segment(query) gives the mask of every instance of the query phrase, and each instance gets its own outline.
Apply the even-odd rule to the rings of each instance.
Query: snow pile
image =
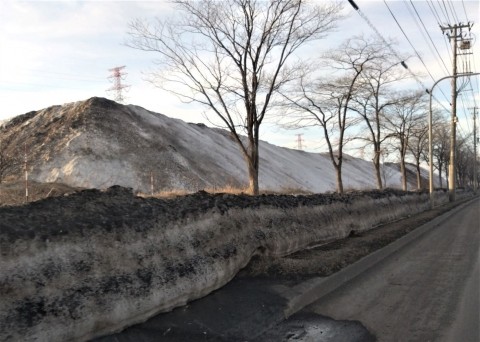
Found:
[[[1,341],[51,341],[86,340],[116,331],[203,296],[224,285],[257,254],[283,256],[316,244],[345,237],[353,231],[361,231],[424,210],[429,206],[427,193],[370,192],[365,194],[297,196],[240,196],[200,193],[172,200],[147,199],[133,196],[127,189],[115,187],[106,191],[88,190],[67,196],[52,198],[17,207],[0,207],[0,337]]]
[[[226,130],[209,128],[202,124],[191,124],[131,105],[124,106],[102,98],[93,98],[84,101],[52,107],[36,112],[31,112],[11,120],[2,129],[3,143],[8,152],[22,156],[26,147],[31,180],[42,182],[58,182],[73,186],[104,189],[115,184],[132,188],[136,191],[150,193],[153,184],[154,192],[165,190],[179,190],[196,191],[207,188],[222,188],[228,186],[243,188],[248,184],[246,164],[237,146]],[[301,190],[317,193],[335,190],[335,175],[333,167],[327,155],[288,149],[260,142],[260,169],[259,180],[261,190],[281,191],[287,189]],[[372,163],[345,155],[343,169],[344,189],[371,189],[376,187]],[[385,166],[388,177],[386,184],[390,187],[400,187],[400,175],[398,170]],[[12,179],[20,179],[24,176],[21,164],[9,174]],[[409,188],[416,188],[413,182]]]

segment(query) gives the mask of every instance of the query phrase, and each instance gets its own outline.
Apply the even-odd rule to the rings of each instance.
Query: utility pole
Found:
[[[26,204],[29,200],[28,185],[28,168],[27,149],[27,145],[25,142],[24,149],[24,163],[25,181],[25,200]]]
[[[474,176],[473,180],[474,184],[474,192],[476,195],[478,184],[477,165],[477,146],[476,127],[476,107],[474,107],[473,110],[473,129],[474,149],[474,166],[473,168]]]
[[[433,163],[433,136],[432,103],[433,91],[438,83],[446,79],[468,77],[476,75],[480,75],[480,73],[476,73],[470,72],[471,73],[458,74],[454,76],[446,76],[436,81],[433,85],[431,89],[426,92],[429,94],[429,117],[428,121],[429,125],[429,158],[429,185],[430,199],[432,210],[434,207],[434,185],[433,178],[434,180]]]
[[[113,80],[113,84],[115,84],[110,88],[106,90],[109,91],[115,91],[115,93],[114,100],[122,104],[125,99],[125,98],[122,93],[122,90],[128,88],[129,86],[124,84],[123,85],[121,81],[126,77],[127,73],[122,71],[126,66],[122,66],[118,67],[115,67],[108,70],[113,74],[107,78]]]
[[[452,63],[453,67],[453,77],[451,83],[452,90],[451,115],[451,125],[450,148],[450,154],[449,177],[448,176],[449,184],[449,201],[451,202],[455,201],[456,175],[455,159],[456,155],[455,151],[456,149],[456,127],[457,119],[456,115],[457,85],[457,43],[462,40],[462,29],[465,28],[471,29],[471,23],[464,24],[460,24],[457,25],[439,26],[443,32],[448,31],[447,35],[451,41],[453,53],[453,59]]]
[[[153,196],[154,192],[154,176],[153,171],[150,171],[150,184],[151,196]]]

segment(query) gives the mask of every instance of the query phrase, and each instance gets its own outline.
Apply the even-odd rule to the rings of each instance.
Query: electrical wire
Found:
[[[410,39],[403,29],[390,7],[387,3],[386,0],[383,0],[383,1],[394,20],[404,36],[412,48],[419,59],[434,83],[436,81],[435,79],[428,68],[417,50],[412,43]],[[443,95],[448,102],[448,98],[445,94],[441,88],[440,89],[440,90]]]
[[[444,14],[447,20],[446,22],[449,23],[451,22],[450,17],[448,15],[448,11],[446,7],[445,2],[446,1],[442,0],[442,3],[445,10]],[[441,9],[441,6],[440,7]]]
[[[414,10],[419,20],[431,43],[431,45],[427,45],[430,47],[431,50],[431,46],[433,46],[435,50],[437,55],[440,59],[446,71],[446,74],[450,73],[449,72],[447,67],[442,57],[437,48],[437,47],[428,31],[419,13],[412,0],[410,0],[410,3]],[[408,8],[409,8],[407,4],[405,3],[407,7]],[[433,52],[432,50],[432,54],[434,54]]]
[[[420,80],[418,76],[409,69],[404,61],[399,58],[400,54],[393,48],[391,44],[389,44],[383,36],[378,30],[371,22],[365,14],[360,9],[353,0],[348,0],[348,1],[360,16],[377,35],[384,43],[387,48],[389,49],[393,56],[397,56],[399,62],[410,74],[421,87],[427,92],[429,92],[429,88]],[[448,111],[444,104],[440,101],[431,93],[432,98],[441,106],[447,111]]]
[[[16,91],[15,87],[21,86],[42,87],[61,89],[85,89],[85,86],[74,85],[56,84],[39,83],[23,82],[4,82],[0,81],[0,89],[11,91]],[[21,90],[24,91],[24,89]]]
[[[459,93],[460,100],[462,104],[463,109],[463,113],[465,117],[467,125],[467,132],[471,131],[470,130],[470,127],[468,117],[467,118],[468,110],[468,105],[465,104],[465,94],[462,92]]]
[[[383,1],[390,13],[397,25],[408,42],[423,65],[434,82],[436,81],[428,69],[422,58],[415,47],[413,45],[410,39],[403,29],[396,17],[393,13],[391,9],[387,3],[386,0],[383,0]]]
[[[83,73],[80,78],[79,76],[81,75],[77,74],[60,72],[56,71],[52,71],[28,68],[25,68],[21,70],[23,71],[27,71],[39,74],[55,75],[68,76],[65,78],[57,78],[60,79],[86,81],[102,81],[104,82],[107,77],[89,76],[85,77]],[[70,76],[72,77],[67,77]]]
[[[480,91],[480,86],[478,81],[478,77],[476,77],[474,78],[476,85],[477,93],[479,93]],[[473,97],[474,107],[478,107],[477,105],[475,93],[473,87],[472,88]],[[475,59],[474,57],[473,62],[473,68],[474,72],[478,72],[479,71],[476,66]]]
[[[452,16],[455,21],[455,22],[459,23],[460,22],[458,18],[457,14],[453,5],[451,1],[447,0],[448,5],[449,5]]]
[[[434,6],[432,2],[432,0],[427,0],[427,5],[429,6],[430,10],[435,18],[438,24],[440,24],[441,20],[439,15]]]
[[[429,6],[430,10],[435,18],[436,20],[438,25],[441,26],[441,21],[442,21],[438,12],[432,0],[427,0],[427,5]],[[443,35],[444,39],[444,43],[446,44],[446,50],[450,52],[451,46],[446,39],[445,35]],[[448,57],[451,65],[453,62],[452,58],[450,53],[449,52]]]
[[[461,0],[461,1],[463,8],[466,20],[466,22],[469,22],[467,13],[465,5],[464,0]]]
[[[431,36],[426,28],[421,16],[412,1],[412,0],[409,1],[416,15],[416,17],[408,5],[406,5],[409,12],[423,36],[432,54],[435,55],[432,49],[432,45],[435,50],[436,55],[440,60],[448,76],[449,71],[447,66]],[[462,107],[459,111],[465,118],[465,124],[462,119],[458,125],[460,135],[466,136],[466,132],[470,132],[470,126],[468,118],[468,99],[464,93],[465,89],[468,84],[472,87],[469,78],[459,88],[460,90],[457,96],[459,97]],[[435,83],[435,79],[424,62],[418,51],[412,43],[399,21],[386,1],[384,0],[385,5],[402,33],[410,45],[432,79]],[[442,1],[445,11],[443,13],[449,22],[451,17],[459,23],[458,16],[453,6],[454,5],[447,1],[449,7],[451,12],[447,9],[445,1]],[[459,62],[463,67],[462,73],[466,73],[471,71],[470,64],[469,55],[464,56],[460,55]],[[357,7],[356,9],[362,17],[377,34],[387,45],[391,49],[393,48],[387,44],[386,41],[380,33],[366,17],[365,18]],[[427,1],[430,10],[438,21],[439,16],[434,7]],[[452,47],[444,35],[447,46],[447,50],[452,50]],[[437,98],[436,100],[445,110],[449,111]],[[449,101],[447,97],[440,88],[448,103]],[[424,30],[428,36],[428,40],[423,32]],[[422,25],[423,29],[419,26]],[[462,92],[462,87],[464,88]]]

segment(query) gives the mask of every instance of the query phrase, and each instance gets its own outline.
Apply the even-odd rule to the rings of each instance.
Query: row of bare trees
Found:
[[[403,188],[407,189],[406,166],[407,157],[413,160],[417,169],[417,180],[420,187],[420,164],[424,159],[427,134],[426,94],[402,89],[402,81],[409,77],[404,67],[407,57],[393,56],[383,40],[365,37],[353,37],[316,59],[304,57],[313,55],[308,49],[310,43],[320,40],[337,27],[341,18],[342,4],[332,2],[316,2],[304,0],[207,0],[197,1],[175,0],[179,16],[153,22],[137,20],[130,23],[128,46],[156,53],[159,58],[155,62],[160,69],[151,73],[151,81],[188,102],[200,103],[231,132],[247,164],[252,194],[258,194],[259,152],[260,128],[266,117],[275,117],[279,124],[288,128],[318,126],[327,144],[329,154],[337,175],[337,192],[343,192],[342,170],[343,152],[346,144],[354,144],[372,153],[377,188],[383,188],[381,155],[386,149],[395,150],[399,158],[403,179]],[[448,161],[439,151],[447,147],[436,142],[436,166],[440,173]],[[442,133],[443,125],[438,125],[436,139]],[[462,182],[466,176],[458,172]]]
[[[460,187],[464,187],[473,186],[474,182],[479,180],[479,164],[474,154],[473,140],[473,136],[470,134],[466,136],[459,135],[457,131],[457,136],[455,150],[456,156],[455,160],[456,164],[456,184]],[[434,168],[439,172],[439,177],[440,187],[448,187],[450,155],[450,147],[451,127],[449,122],[442,120],[435,123],[433,131],[433,150]],[[477,168],[473,167],[477,162]],[[474,176],[477,171],[477,177]]]

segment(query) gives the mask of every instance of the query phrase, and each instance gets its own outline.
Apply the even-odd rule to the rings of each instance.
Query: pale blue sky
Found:
[[[205,122],[200,109],[195,106],[183,104],[175,97],[154,87],[144,80],[143,72],[148,72],[155,55],[131,49],[124,45],[128,22],[136,18],[147,18],[173,16],[177,14],[168,1],[19,1],[1,0],[0,8],[0,120],[53,105],[82,100],[93,96],[112,97],[106,90],[111,86],[108,69],[125,64],[127,76],[124,82],[131,86],[126,102],[190,122]],[[426,1],[388,1],[389,6],[427,66],[434,79],[438,79],[451,73],[451,51],[438,25],[436,15],[446,24],[445,8],[461,22],[471,21],[475,23],[472,32],[480,39],[479,1],[450,1],[430,0]],[[360,9],[386,38],[396,38],[399,43],[396,49],[401,53],[415,54],[392,17],[383,1],[369,1],[355,0]],[[359,34],[374,35],[373,31],[345,0],[345,12],[348,16],[328,38],[312,45],[308,51],[319,54],[340,43],[346,38]],[[286,132],[268,124],[263,128],[261,138],[275,144],[287,147],[295,147],[295,132]],[[460,129],[466,132],[472,129],[472,124],[467,122],[470,114],[462,111],[474,106],[472,91],[464,94],[459,102]],[[428,31],[447,66],[447,71],[424,38],[415,21],[414,8],[418,11]],[[321,151],[319,132],[314,130],[302,130],[306,144],[311,151]],[[447,80],[441,87],[446,97],[437,90],[435,96],[448,107],[450,91]],[[427,74],[425,68],[416,56],[407,64],[414,72]],[[480,72],[480,43],[476,42],[474,49],[473,72]],[[476,96],[476,104],[480,105],[478,78],[471,84]],[[429,89],[434,83],[429,75],[422,81]],[[450,23],[456,23],[455,19],[450,18]],[[421,88],[413,83],[413,88]]]

